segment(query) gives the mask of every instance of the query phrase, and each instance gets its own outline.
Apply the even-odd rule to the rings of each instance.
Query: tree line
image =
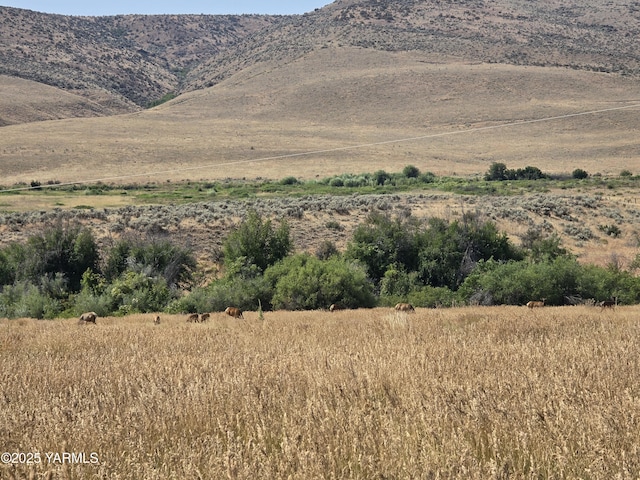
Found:
[[[340,251],[329,241],[325,241],[313,252],[294,252],[287,221],[275,223],[250,210],[243,221],[224,240],[222,252],[223,275],[204,286],[195,286],[199,273],[193,252],[166,239],[124,237],[100,248],[90,229],[79,225],[53,225],[22,243],[13,243],[0,250],[0,317],[50,318],[75,316],[84,311],[94,311],[101,316],[151,312],[185,313],[222,311],[231,304],[244,310],[271,309],[303,310],[328,308],[334,302],[349,308],[384,306],[406,301],[421,307],[506,304],[524,305],[528,300],[546,298],[547,305],[559,305],[592,299],[598,301],[616,297],[621,304],[640,303],[640,280],[631,273],[616,266],[604,267],[580,264],[573,255],[562,247],[558,238],[530,230],[518,247],[491,222],[471,213],[464,214],[460,220],[449,221],[438,218],[417,219],[409,215],[394,217],[381,213],[373,213],[356,228],[344,251]]]

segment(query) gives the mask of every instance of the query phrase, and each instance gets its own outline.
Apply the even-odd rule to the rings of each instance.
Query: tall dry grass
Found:
[[[242,322],[215,313],[207,324],[186,324],[184,318],[163,316],[161,325],[153,325],[153,316],[98,319],[98,325],[77,326],[74,320],[46,321],[22,320],[0,321],[0,450],[12,452],[97,452],[100,464],[43,463],[30,466],[0,467],[1,478],[144,479],[292,478],[427,479],[446,478],[637,479],[640,471],[640,307],[628,307],[602,311],[596,307],[547,308],[531,311],[521,306],[418,311],[414,316],[385,309],[334,312],[267,312],[262,322],[250,311]]]

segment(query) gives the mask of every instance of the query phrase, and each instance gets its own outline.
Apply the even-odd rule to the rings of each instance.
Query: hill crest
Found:
[[[49,85],[91,100],[93,106],[87,107],[81,98],[77,108],[51,116],[46,107],[40,117],[36,105],[26,105],[24,116],[14,107],[12,116],[0,118],[0,125],[71,116],[106,115],[136,111],[170,93],[177,94],[213,86],[247,68],[265,63],[265,70],[276,68],[315,50],[333,47],[356,47],[374,51],[405,52],[415,51],[460,60],[538,66],[562,66],[580,70],[611,72],[635,76],[640,73],[640,54],[636,41],[640,36],[640,2],[597,0],[586,5],[581,2],[505,0],[494,2],[479,0],[402,0],[339,0],[305,15],[279,16],[253,15],[123,15],[108,17],[76,17],[41,13],[8,7],[0,7],[0,74]]]

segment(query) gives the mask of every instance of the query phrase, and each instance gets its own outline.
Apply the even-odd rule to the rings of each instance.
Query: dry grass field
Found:
[[[399,172],[407,163],[439,175],[483,175],[494,161],[506,163],[511,169],[534,165],[548,173],[569,173],[577,168],[606,175],[618,175],[620,171],[638,164],[637,132],[640,122],[637,108],[570,117],[531,124],[515,125],[520,122],[635,105],[640,99],[640,88],[634,77],[579,71],[563,68],[514,66],[460,61],[416,52],[380,52],[347,47],[321,49],[274,69],[269,63],[250,67],[213,87],[188,93],[158,107],[133,114],[98,118],[68,119],[3,127],[0,143],[0,177],[4,185],[33,181],[89,182],[99,180],[116,183],[194,179],[252,178],[283,178],[290,175],[307,179],[342,173],[372,172],[379,169]],[[420,140],[396,141],[418,136]]]
[[[185,317],[163,315],[161,325],[153,325],[153,315],[98,319],[98,325],[77,325],[75,320],[38,321],[30,320],[0,321],[0,433],[2,451],[42,454],[40,465],[0,466],[0,478],[121,479],[315,478],[402,479],[468,478],[473,479],[637,479],[640,472],[640,307],[620,307],[614,310],[582,307],[528,309],[522,306],[417,311],[414,315],[384,309],[330,312],[266,312],[262,321],[251,311],[242,322],[215,313],[207,324],[186,324]],[[77,454],[64,464],[62,452]],[[60,453],[49,462],[46,453]]]

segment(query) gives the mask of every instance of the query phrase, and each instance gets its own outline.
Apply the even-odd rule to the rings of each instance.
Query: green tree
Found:
[[[408,165],[403,168],[403,175],[408,178],[418,178],[420,174],[420,170],[416,167],[412,165]]]
[[[261,273],[267,268],[288,255],[292,247],[289,227],[286,221],[282,221],[278,228],[273,227],[270,220],[264,221],[255,210],[250,210],[245,219],[226,239],[223,246],[224,260],[227,270],[243,268],[252,265],[257,266],[257,273]]]
[[[351,242],[347,245],[346,257],[360,262],[366,266],[368,274],[377,285],[391,264],[401,265],[407,271],[412,271],[416,269],[418,252],[416,248],[415,239],[418,223],[412,219],[393,219],[386,215],[378,213],[372,213],[363,224],[359,225],[354,232]]]
[[[197,265],[195,258],[191,250],[178,246],[166,240],[125,238],[118,241],[108,252],[104,268],[104,275],[108,281],[113,282],[127,271],[143,272],[148,276],[156,277],[162,276],[169,287],[187,288],[192,285],[193,275]]]
[[[585,170],[578,168],[579,169],[575,169],[572,173],[572,177],[575,179],[584,179],[588,178],[589,174]]]
[[[504,163],[494,162],[490,167],[488,172],[485,175],[485,180],[490,181],[501,181],[507,179],[507,168]]]
[[[40,235],[31,236],[24,245],[14,245],[6,250],[7,260],[12,266],[14,274],[14,280],[27,280],[36,285],[45,277],[52,278],[60,273],[66,278],[70,290],[76,292],[80,290],[80,283],[84,272],[88,269],[98,269],[99,251],[91,231],[78,225],[65,227],[60,224],[47,229]]]
[[[364,269],[357,263],[334,256],[324,261],[313,256],[305,253],[286,258],[266,270],[264,276],[266,280],[272,287],[274,292],[272,302],[274,309],[302,310],[326,308],[333,303],[340,303],[349,308],[374,306],[375,302],[372,285],[368,280]]]

